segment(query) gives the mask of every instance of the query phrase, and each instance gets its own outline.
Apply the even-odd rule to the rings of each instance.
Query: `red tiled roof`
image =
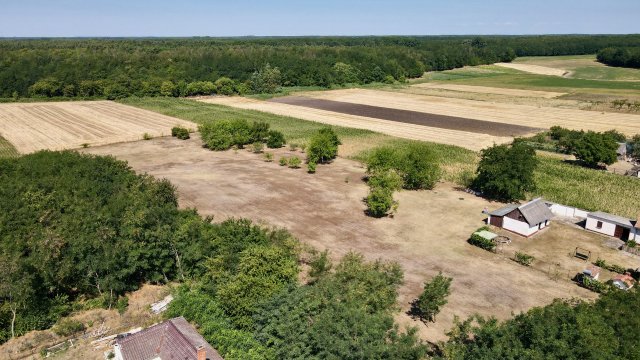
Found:
[[[206,351],[207,359],[214,360],[224,360],[210,344],[182,317],[178,317],[153,326],[134,334],[116,339],[116,343],[119,348],[124,360],[150,360],[158,358],[165,360],[197,360],[197,349],[202,345]]]

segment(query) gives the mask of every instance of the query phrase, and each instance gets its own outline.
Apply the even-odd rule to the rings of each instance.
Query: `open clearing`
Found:
[[[322,99],[316,99],[298,96],[287,96],[268,100],[273,102],[331,111],[353,115],[362,116],[438,128],[486,134],[497,136],[519,136],[530,135],[541,130],[535,128],[516,125],[506,124],[462,118],[432,114],[407,110],[386,108],[384,107],[349,103]]]
[[[10,142],[18,152],[24,154],[46,149],[55,150],[78,148],[85,144],[92,146],[128,141],[140,140],[146,132],[152,137],[169,135],[172,127],[178,125],[192,129],[196,128],[195,124],[190,122],[144,110],[108,101],[80,101],[73,102],[25,103],[0,104],[0,135]]]
[[[454,315],[464,318],[476,312],[505,319],[518,312],[549,303],[554,298],[594,298],[594,294],[564,280],[552,281],[547,274],[532,268],[525,268],[499,255],[493,254],[467,244],[466,239],[482,223],[484,207],[495,208],[501,206],[457,190],[449,183],[440,183],[434,191],[404,191],[396,194],[401,206],[395,218],[375,219],[365,216],[363,200],[368,186],[361,180],[365,170],[360,163],[340,158],[330,165],[320,166],[314,176],[301,169],[296,170],[278,166],[277,162],[265,163],[262,157],[244,150],[220,152],[213,152],[202,148],[198,135],[184,142],[173,138],[160,138],[142,142],[115,144],[83,150],[94,154],[115,156],[128,162],[137,171],[168,179],[177,187],[181,207],[196,207],[202,215],[214,215],[216,222],[232,217],[246,217],[258,222],[287,228],[302,241],[320,250],[329,249],[334,256],[341,256],[350,251],[362,252],[369,259],[380,258],[399,262],[405,270],[405,283],[400,290],[399,303],[403,311],[397,317],[400,323],[418,326],[423,337],[432,341],[444,339],[444,333],[452,326]],[[424,281],[440,272],[454,278],[451,297],[435,323],[425,326],[404,315],[411,301],[420,293]],[[291,153],[286,149],[279,149],[274,158]]]
[[[565,95],[567,93],[555,92],[511,89],[503,88],[479,86],[464,85],[433,83],[423,83],[411,86],[415,88],[432,89],[439,89],[463,92],[504,95],[511,96],[522,97],[543,98],[550,99]]]
[[[581,55],[577,56],[552,56],[522,57],[516,58],[513,63],[525,65],[535,65],[566,70],[571,72],[570,77],[580,79],[606,80],[629,81],[640,81],[640,69],[636,69],[619,67],[612,67],[598,62],[595,55]]]
[[[444,129],[360,116],[345,114],[337,112],[298,106],[238,97],[212,96],[214,97],[202,97],[197,100],[207,103],[222,105],[245,109],[255,110],[274,114],[288,116],[331,125],[361,129],[366,129],[401,138],[439,143],[459,146],[476,151],[492,145],[512,142],[512,137],[502,137],[463,131]]]
[[[307,97],[359,104],[415,111],[457,117],[542,128],[549,128],[555,125],[577,130],[583,130],[605,131],[613,128],[629,136],[640,133],[640,115],[619,113],[603,113],[591,111],[524,105],[517,105],[505,103],[494,103],[461,99],[411,94],[387,91],[362,89],[348,89],[319,92],[307,92],[299,94]]]
[[[571,75],[569,71],[565,69],[554,68],[545,66],[535,65],[530,64],[510,63],[496,63],[495,65],[525,72],[540,75],[558,76],[562,77]]]

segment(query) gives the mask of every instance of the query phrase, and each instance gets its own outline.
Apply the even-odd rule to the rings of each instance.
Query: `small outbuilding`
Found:
[[[635,226],[638,226],[637,221],[633,221],[627,218],[602,212],[593,212],[588,214],[585,226],[586,229],[589,230],[617,238],[625,241],[632,240],[640,241],[640,230]]]
[[[627,291],[629,290],[634,286],[635,282],[634,278],[628,274],[619,274],[614,277],[613,277],[611,281],[612,285],[621,290]]]
[[[587,276],[594,280],[598,280],[601,273],[602,269],[595,265],[591,264],[587,266],[585,270],[583,270],[583,275]]]
[[[522,205],[512,204],[489,213],[488,223],[497,227],[500,227],[523,236],[528,237],[549,226],[551,218],[554,216],[549,207],[542,198],[537,198]]]

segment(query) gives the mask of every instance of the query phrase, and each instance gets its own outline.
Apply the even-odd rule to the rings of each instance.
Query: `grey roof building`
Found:
[[[553,214],[549,208],[549,205],[541,198],[537,198],[529,202],[521,205],[511,204],[489,213],[489,217],[488,222],[492,225],[497,226],[524,236],[530,236],[549,225],[549,221],[553,218]]]

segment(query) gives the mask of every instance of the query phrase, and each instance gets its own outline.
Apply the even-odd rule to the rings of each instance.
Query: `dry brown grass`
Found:
[[[438,83],[420,83],[412,86],[418,88],[452,90],[450,91],[466,92],[488,94],[492,94],[522,97],[543,98],[550,99],[555,98],[566,94],[567,93],[543,91],[528,90],[512,89],[491,87],[468,85],[448,84]]]
[[[140,109],[108,101],[75,102],[23,103],[0,104],[0,135],[10,142],[21,154],[29,153],[44,149],[55,150],[78,148],[84,145],[95,146],[119,142],[140,140],[146,132],[152,137],[169,135],[172,127],[178,125],[195,130],[196,126],[190,122]]]
[[[494,65],[526,72],[534,74],[542,75],[561,76],[559,77],[571,75],[568,70],[550,67],[537,65],[516,63],[496,63]]]

